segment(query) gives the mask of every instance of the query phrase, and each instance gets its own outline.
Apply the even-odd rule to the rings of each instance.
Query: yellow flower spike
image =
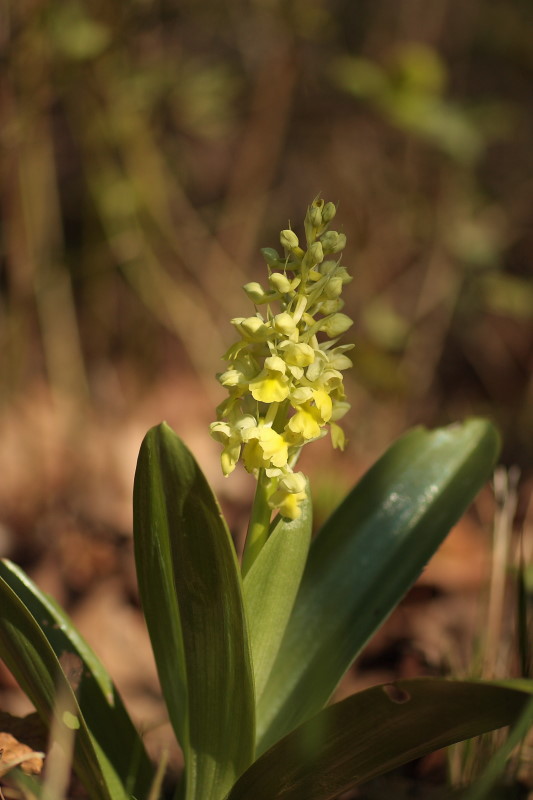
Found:
[[[273,428],[263,425],[247,428],[243,433],[244,446],[242,455],[245,468],[250,472],[272,466],[277,467],[284,467],[288,460],[288,444],[282,435],[273,430]]]
[[[347,240],[344,234],[327,230],[336,213],[335,205],[316,197],[308,208],[304,221],[305,243],[289,227],[281,232],[282,255],[272,247],[261,250],[268,269],[267,283],[248,282],[244,288],[249,300],[266,310],[247,317],[237,317],[232,321],[240,340],[231,346],[224,357],[227,367],[218,378],[230,395],[217,409],[217,422],[211,425],[211,435],[224,446],[221,459],[224,475],[231,474],[239,458],[258,481],[243,562],[243,574],[247,571],[268,537],[272,508],[291,520],[299,517],[306,488],[304,475],[292,471],[303,445],[330,433],[334,447],[344,447],[344,435],[337,422],[347,411],[342,371],[352,365],[346,353],[350,346],[337,346],[337,338],[351,326],[352,320],[343,312],[342,288],[351,278],[339,258]]]
[[[265,359],[265,367],[256,378],[249,383],[250,392],[255,400],[266,403],[280,402],[286,399],[289,395],[290,390],[289,383],[289,379],[286,375],[286,366],[284,361],[280,358],[276,356],[272,356]]]

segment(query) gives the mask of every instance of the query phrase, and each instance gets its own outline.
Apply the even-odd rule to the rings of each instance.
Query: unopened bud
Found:
[[[321,325],[321,328],[329,337],[334,338],[345,332],[353,325],[353,321],[346,314],[340,313],[336,313],[325,319]]]
[[[292,494],[302,492],[306,490],[306,480],[304,474],[300,472],[296,473],[289,473],[285,475],[280,479],[279,486]]]
[[[310,345],[300,342],[297,343],[289,342],[283,348],[283,357],[288,365],[303,367],[309,366],[315,359],[315,351]]]
[[[272,273],[269,277],[269,282],[273,288],[277,291],[282,294],[289,292],[291,288],[291,284],[289,280],[286,276],[281,273]]]
[[[346,237],[344,234],[333,231],[327,231],[321,238],[322,245],[325,253],[336,253],[342,251],[346,245]]]
[[[332,277],[326,284],[324,288],[324,293],[325,297],[329,300],[335,299],[339,297],[342,291],[343,285],[342,279],[339,277]]]
[[[319,228],[322,224],[322,212],[320,207],[315,206],[311,206],[308,211],[308,219],[311,224],[315,228]]]
[[[322,220],[324,224],[328,224],[336,215],[336,206],[331,202],[327,202],[322,210]]]
[[[312,268],[323,261],[324,255],[322,245],[320,242],[314,242],[309,248],[306,253],[303,260],[302,265],[308,267]]]
[[[289,229],[281,231],[280,236],[280,242],[283,247],[287,250],[291,251],[299,246],[299,242],[298,238],[292,230]]]
[[[341,297],[331,300],[327,300],[322,304],[321,309],[322,314],[332,314],[337,312],[341,310],[344,306],[344,302]]]
[[[261,285],[257,282],[251,282],[244,285],[243,288],[248,297],[256,304],[259,304],[265,301],[265,293]]]
[[[273,318],[272,322],[274,329],[278,332],[288,336],[294,332],[297,326],[295,321],[292,315],[286,312],[279,313]]]

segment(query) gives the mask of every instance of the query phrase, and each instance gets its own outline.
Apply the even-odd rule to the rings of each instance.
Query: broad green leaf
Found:
[[[140,738],[107,671],[66,614],[52,598],[42,592],[19,567],[5,559],[0,562],[0,577],[4,579],[36,620],[58,659],[64,663],[66,657],[77,675],[76,697],[87,726],[109,759],[123,783],[135,796],[145,797],[153,777],[153,768]]]
[[[243,580],[243,592],[247,616],[255,684],[256,702],[260,698],[280,645],[292,609],[303,572],[311,540],[312,516],[312,506],[308,492],[306,499],[302,504],[302,514],[299,520],[290,521],[279,517],[270,536]]]
[[[217,800],[225,795],[237,777],[253,759],[255,726],[253,682],[239,570],[233,543],[213,494],[193,456],[167,424],[163,423],[149,431],[141,446],[134,485],[134,525],[135,551],[141,598],[167,703],[173,721],[181,720],[177,732],[184,747],[186,800]],[[175,708],[177,701],[186,704],[184,708]]]
[[[420,679],[399,681],[363,691],[325,709],[281,740],[263,755],[244,773],[230,792],[226,800],[332,800],[355,786],[432,751],[514,722],[527,706],[529,695],[519,691],[489,684],[450,681],[439,679]]]
[[[73,727],[61,712],[61,704],[65,701],[77,717],[74,751],[74,768],[93,800],[129,800],[130,796],[106,754],[96,739],[91,734],[65,672],[40,626],[21,600],[4,579],[0,577],[0,655],[34,705],[45,724],[49,725],[53,717],[59,716],[58,724],[69,729]]]
[[[291,618],[257,710],[258,752],[262,752],[297,725],[318,711],[328,700],[343,675],[369,638],[389,614],[415,580],[429,559],[491,473],[499,448],[498,435],[491,424],[482,420],[471,420],[465,423],[431,431],[419,428],[408,433],[396,442],[367,473],[325,524],[313,542]]]

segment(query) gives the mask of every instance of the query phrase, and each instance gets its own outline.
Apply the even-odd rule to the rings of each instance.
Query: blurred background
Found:
[[[131,527],[131,484],[138,446],[148,426],[166,418],[191,446],[222,499],[235,535],[241,533],[254,485],[242,474],[223,481],[218,462],[219,447],[208,439],[207,426],[224,394],[213,377],[234,334],[229,318],[253,312],[241,284],[264,277],[259,247],[278,245],[279,230],[290,222],[299,233],[306,207],[318,193],[339,205],[335,225],[349,237],[344,262],[355,278],[346,291],[346,311],[356,322],[346,338],[356,344],[348,392],[353,408],[345,423],[350,442],[342,462],[327,453],[306,462],[313,473],[319,519],[393,438],[412,424],[441,425],[471,414],[489,415],[503,432],[503,463],[520,469],[516,525],[527,524],[533,448],[533,97],[533,7],[528,0],[284,0],[132,0],[124,4],[95,0],[1,0],[0,5],[1,238],[0,305],[0,545],[60,599],[77,607],[95,582],[120,577],[134,597],[134,581],[127,557]],[[490,526],[495,507],[478,503],[476,537]],[[469,557],[462,550],[452,570],[456,580],[467,559],[472,569],[481,546],[476,538]],[[99,620],[110,599],[92,613]]]

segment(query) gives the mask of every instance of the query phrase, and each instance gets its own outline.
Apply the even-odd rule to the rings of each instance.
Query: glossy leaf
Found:
[[[299,520],[290,521],[279,517],[270,536],[243,580],[243,591],[247,616],[255,684],[256,703],[261,695],[280,645],[295,599],[303,572],[311,540],[312,518],[312,506],[308,492],[306,500],[302,504],[302,514]]]
[[[56,712],[61,716],[61,703],[57,698],[63,698],[74,711],[79,726],[75,735],[74,758],[73,762],[74,768],[93,800],[129,800],[130,795],[97,739],[91,733],[84,718],[68,678],[51,646],[38,623],[17,595],[4,579],[0,577],[0,655],[34,705],[45,724],[49,725]],[[57,724],[73,727],[61,717]]]
[[[428,560],[491,473],[499,448],[498,436],[491,424],[482,420],[471,420],[465,423],[429,432],[419,427],[399,439],[369,471],[325,524],[311,546],[305,571],[286,632],[258,707],[258,752],[262,751],[324,706],[347,669],[369,638],[389,614],[418,576]]]
[[[64,663],[67,655],[72,669],[76,670],[77,680],[76,696],[87,726],[106,754],[123,783],[134,794],[142,798],[147,792],[153,778],[153,769],[142,742],[107,671],[66,614],[52,598],[42,592],[19,567],[5,559],[0,562],[0,577],[4,579],[36,620],[57,657]]]
[[[332,800],[355,786],[423,755],[458,741],[513,723],[527,706],[529,695],[521,691],[488,684],[429,679],[399,681],[363,691],[325,709],[276,744],[262,756],[243,774],[229,794],[227,800]]]
[[[135,552],[141,597],[165,696],[173,722],[179,720],[178,732],[185,750],[186,800],[217,800],[225,795],[236,778],[250,762],[253,754],[255,729],[253,683],[239,570],[233,543],[213,494],[193,456],[167,424],[163,423],[149,431],[141,446],[134,485],[134,520]],[[176,702],[187,703],[184,708],[176,708]]]

